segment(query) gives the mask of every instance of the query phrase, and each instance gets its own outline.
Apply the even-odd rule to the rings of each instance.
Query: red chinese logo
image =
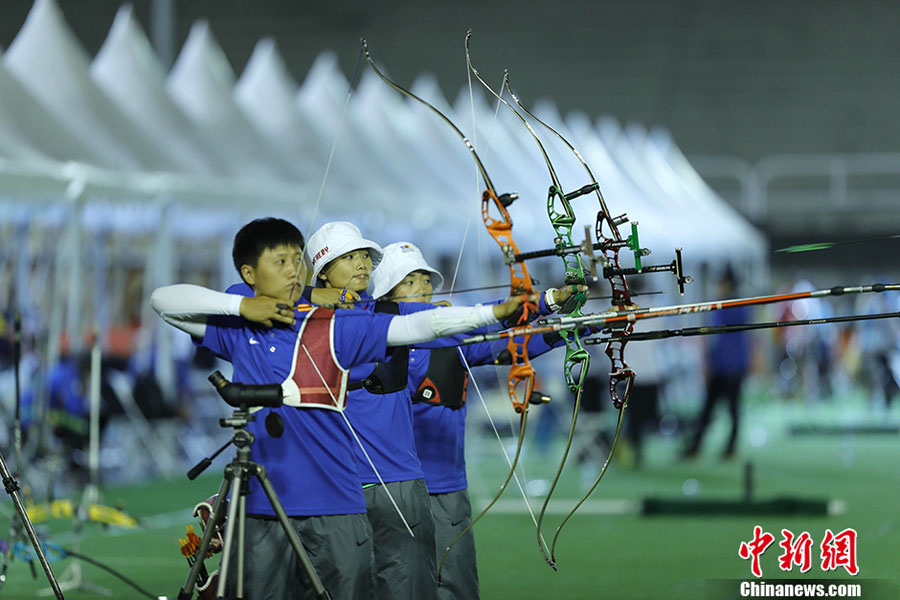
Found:
[[[779,567],[784,571],[791,571],[795,564],[800,566],[801,572],[807,572],[811,567],[811,555],[812,539],[808,532],[804,532],[799,536],[795,540],[792,532],[783,528],[781,531],[783,538],[779,545],[785,550],[779,558]]]
[[[825,535],[820,545],[821,555],[821,570],[828,571],[842,567],[853,577],[859,573],[857,561],[857,531],[849,528],[835,534],[829,529],[825,529]],[[778,559],[779,568],[784,571],[791,571],[796,564],[804,574],[811,569],[813,540],[809,533],[804,531],[797,537],[790,530],[781,529],[782,540],[778,545],[784,550]],[[739,543],[739,555],[742,559],[751,560],[751,573],[757,577],[763,577],[759,559],[776,538],[770,533],[764,532],[760,526],[755,526],[752,540]]]
[[[857,575],[859,571],[856,556],[856,550],[857,532],[853,529],[848,528],[835,535],[830,529],[826,529],[825,537],[821,545],[822,571],[835,570],[839,567],[843,567],[851,575]]]
[[[774,536],[768,532],[763,532],[761,526],[755,526],[753,539],[749,542],[741,542],[739,549],[739,556],[744,559],[752,559],[751,572],[757,577],[762,577],[762,572],[759,562],[759,558],[774,541]]]

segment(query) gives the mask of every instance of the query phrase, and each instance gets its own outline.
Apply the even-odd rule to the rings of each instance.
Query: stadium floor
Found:
[[[681,439],[649,436],[642,466],[635,469],[625,452],[617,458],[587,505],[564,529],[557,548],[559,572],[552,572],[539,555],[534,526],[517,489],[511,484],[500,504],[475,527],[483,599],[692,599],[738,597],[738,580],[751,580],[750,562],[738,556],[739,543],[751,540],[756,524],[775,536],[775,541],[761,558],[762,582],[786,578],[805,580],[836,579],[840,583],[862,583],[864,598],[900,598],[900,577],[896,565],[900,550],[900,504],[898,496],[900,438],[895,434],[834,433],[834,426],[898,424],[898,412],[870,409],[860,399],[806,406],[768,402],[749,403],[745,411],[740,450],[735,458],[723,462],[715,452],[724,437],[724,423],[717,421],[700,457],[690,461],[680,460]],[[141,523],[136,530],[88,524],[77,549],[69,521],[49,521],[40,528],[56,544],[82,553],[122,573],[153,594],[174,598],[187,575],[187,563],[179,553],[178,538],[183,537],[192,504],[216,490],[222,459],[207,474],[192,483],[183,478],[103,490],[104,504],[121,506]],[[785,496],[840,501],[841,513],[828,515],[642,515],[634,510],[642,498],[741,500],[746,462],[754,465],[753,499],[762,500]],[[818,548],[828,528],[835,533],[849,528],[857,532],[858,577],[851,577],[843,567],[823,572]],[[583,493],[582,477],[591,474],[571,460],[543,528],[548,542],[564,511]],[[495,443],[492,455],[469,467],[474,504],[488,501],[506,472]],[[783,572],[778,565],[782,529],[813,537],[811,570]],[[48,584],[39,567],[36,580],[23,560],[13,561],[0,599],[29,600]],[[95,566],[82,564],[83,577],[118,598],[141,598],[141,594]],[[522,464],[534,490],[535,479],[550,479],[561,451],[555,445],[544,457],[531,450]],[[52,564],[61,581],[70,576],[75,560],[67,558]],[[831,426],[822,431],[791,436],[791,424]],[[103,597],[94,590],[66,591],[69,600]],[[11,511],[11,502],[5,500],[4,513]]]

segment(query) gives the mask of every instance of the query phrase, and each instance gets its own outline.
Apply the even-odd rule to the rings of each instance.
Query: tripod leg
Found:
[[[238,499],[239,504],[238,525],[238,545],[237,554],[238,558],[237,569],[237,599],[244,599],[244,582],[245,548],[246,507],[246,497],[242,492]]]
[[[227,471],[226,475],[219,489],[217,498],[213,508],[213,512],[207,524],[199,547],[195,556],[195,561],[191,568],[184,587],[179,591],[178,600],[190,600],[203,563],[203,559],[208,551],[211,540],[220,521],[224,510],[224,503],[227,496],[231,479]],[[220,574],[220,578],[224,578],[224,572]],[[223,548],[223,552],[227,549]]]
[[[284,510],[266,474],[265,469],[262,465],[257,465],[257,476],[264,491],[283,528],[307,575],[312,583],[317,598],[324,600],[330,600],[331,596],[325,589],[298,536],[292,527]]]
[[[225,593],[233,540],[234,536],[234,531],[237,527],[229,526],[226,531],[222,556],[220,564],[220,572],[216,594],[216,598],[225,598]],[[232,498],[229,504],[228,517],[228,522],[232,524],[237,524],[237,510],[240,504],[239,499],[241,492],[244,474],[243,470],[240,466],[236,466],[232,463],[232,473],[233,477],[232,486]],[[239,498],[234,498],[236,494]]]
[[[20,495],[18,483],[9,471],[1,453],[0,456],[0,474],[4,488],[11,497],[21,522],[50,583],[53,592],[58,600],[63,600],[64,596],[41,545]]]
[[[11,496],[16,507],[16,511],[19,515],[25,528],[26,533],[42,566],[55,596],[60,600],[63,600],[63,593],[55,576],[42,546],[35,532],[21,498],[19,495],[19,489],[15,479],[10,478],[4,466],[3,484],[6,488],[6,492]]]

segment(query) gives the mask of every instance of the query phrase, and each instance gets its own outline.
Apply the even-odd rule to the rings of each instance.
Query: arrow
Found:
[[[891,318],[900,318],[900,312],[889,312],[864,315],[855,315],[814,319],[723,325],[713,326],[693,327],[671,330],[663,330],[644,332],[635,332],[628,336],[628,342],[664,339],[674,337],[686,337],[721,334],[751,330],[788,327],[802,325],[813,325],[829,323],[838,323]],[[611,338],[589,338],[583,343],[595,345],[608,342]]]
[[[791,246],[775,250],[776,253],[795,253],[817,251],[829,249],[835,246],[855,244],[891,239],[896,239],[900,238],[900,234],[855,240],[838,242],[824,242],[810,243]]]
[[[664,307],[614,311],[578,317],[555,317],[545,318],[540,321],[543,325],[512,328],[505,331],[478,335],[463,339],[461,343],[468,344],[526,335],[536,335],[573,327],[603,326],[620,327],[642,319],[707,312],[745,306],[762,305],[811,298],[817,298],[850,294],[875,293],[900,290],[900,284],[888,284],[878,283],[866,286],[849,286],[802,292],[688,304]],[[631,339],[631,333],[626,339]]]

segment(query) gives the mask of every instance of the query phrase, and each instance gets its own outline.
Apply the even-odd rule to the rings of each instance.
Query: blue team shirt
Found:
[[[404,390],[387,394],[372,394],[363,388],[351,391],[348,395],[345,413],[359,436],[368,455],[368,460],[358,444],[355,449],[360,480],[363,484],[379,483],[378,474],[385,483],[425,478],[428,485],[429,480],[424,461],[432,462],[438,457],[432,457],[433,445],[418,441],[418,433],[414,428],[412,395],[425,375],[423,370],[415,386],[411,386],[412,378]],[[449,415],[446,423],[433,423],[436,437],[440,439],[440,451],[453,447],[457,473],[462,471],[462,487],[465,488],[464,435],[465,410],[460,409],[461,415]],[[467,357],[472,356],[471,364],[491,364],[493,360],[490,342],[464,348]],[[431,303],[399,302],[399,313],[403,315],[436,308]],[[374,364],[351,368],[350,381],[362,381],[372,372]],[[439,347],[458,344],[458,339],[470,334],[464,334],[435,340],[419,347]],[[410,348],[410,374],[413,370],[412,357],[427,350]],[[366,311],[374,311],[374,301],[361,306]],[[359,294],[364,301],[372,298],[366,291]],[[546,307],[541,298],[540,309],[546,311]],[[433,472],[439,472],[437,468],[428,468]],[[372,463],[378,471],[373,470]]]
[[[466,489],[467,485],[465,461],[465,424],[468,402],[458,409],[424,403],[412,404],[415,444],[429,493],[444,493]],[[430,349],[410,349],[408,388],[410,394],[415,393],[427,374],[431,353]],[[483,343],[460,347],[469,366],[493,364],[493,357],[488,343]]]
[[[362,484],[380,483],[379,474],[385,483],[421,479],[424,475],[417,451],[413,430],[413,417],[410,391],[408,387],[399,391],[386,394],[373,394],[363,388],[349,392],[345,413],[361,440],[366,452],[377,470],[377,475],[359,445],[355,446],[356,467]],[[376,366],[372,363],[351,368],[350,382],[364,380]],[[400,315],[433,309],[433,305],[422,303],[398,303]],[[373,314],[374,306],[374,302],[363,305],[355,311]],[[367,300],[372,297],[363,291],[360,298]]]
[[[293,516],[349,514],[367,512],[356,467],[355,442],[340,413],[326,409],[286,407],[263,409],[255,413],[256,421],[247,428],[257,436],[251,454],[252,459],[265,466],[268,476],[287,514]],[[240,317],[209,317],[204,339],[198,343],[234,365],[233,381],[248,384],[282,383],[290,372],[295,342],[304,314],[296,312],[297,321],[293,327],[266,327],[249,322]],[[393,315],[359,311],[336,311],[334,322],[334,349],[339,363],[345,368],[385,359],[387,330]],[[253,478],[246,507],[249,514],[275,515],[261,487]],[[279,412],[284,422],[284,433],[279,439],[270,437],[264,427],[265,418],[272,411]],[[245,283],[230,287],[228,292],[249,296],[253,293]]]
[[[433,494],[454,492],[467,488],[465,460],[465,423],[468,400],[465,405],[456,410],[443,406],[437,406],[426,403],[416,403],[412,405],[414,421],[415,443],[428,491]],[[479,343],[459,347],[470,367],[494,364],[494,358],[507,346],[505,341]],[[414,394],[426,376],[430,362],[430,349],[410,348],[408,388],[410,394]],[[529,356],[536,357],[565,342],[560,337],[551,344],[547,343],[542,335],[530,337],[528,348]],[[454,341],[476,333],[499,329],[501,325],[494,325],[479,330],[449,338],[440,338],[451,346]],[[541,315],[550,312],[541,301]]]
[[[750,357],[750,331],[740,331],[712,336],[708,349],[708,365],[710,373],[717,375],[736,376],[744,376],[749,369]],[[716,326],[734,324],[741,324],[749,322],[751,314],[749,307],[738,307],[724,311],[713,311],[710,315],[710,326]]]

